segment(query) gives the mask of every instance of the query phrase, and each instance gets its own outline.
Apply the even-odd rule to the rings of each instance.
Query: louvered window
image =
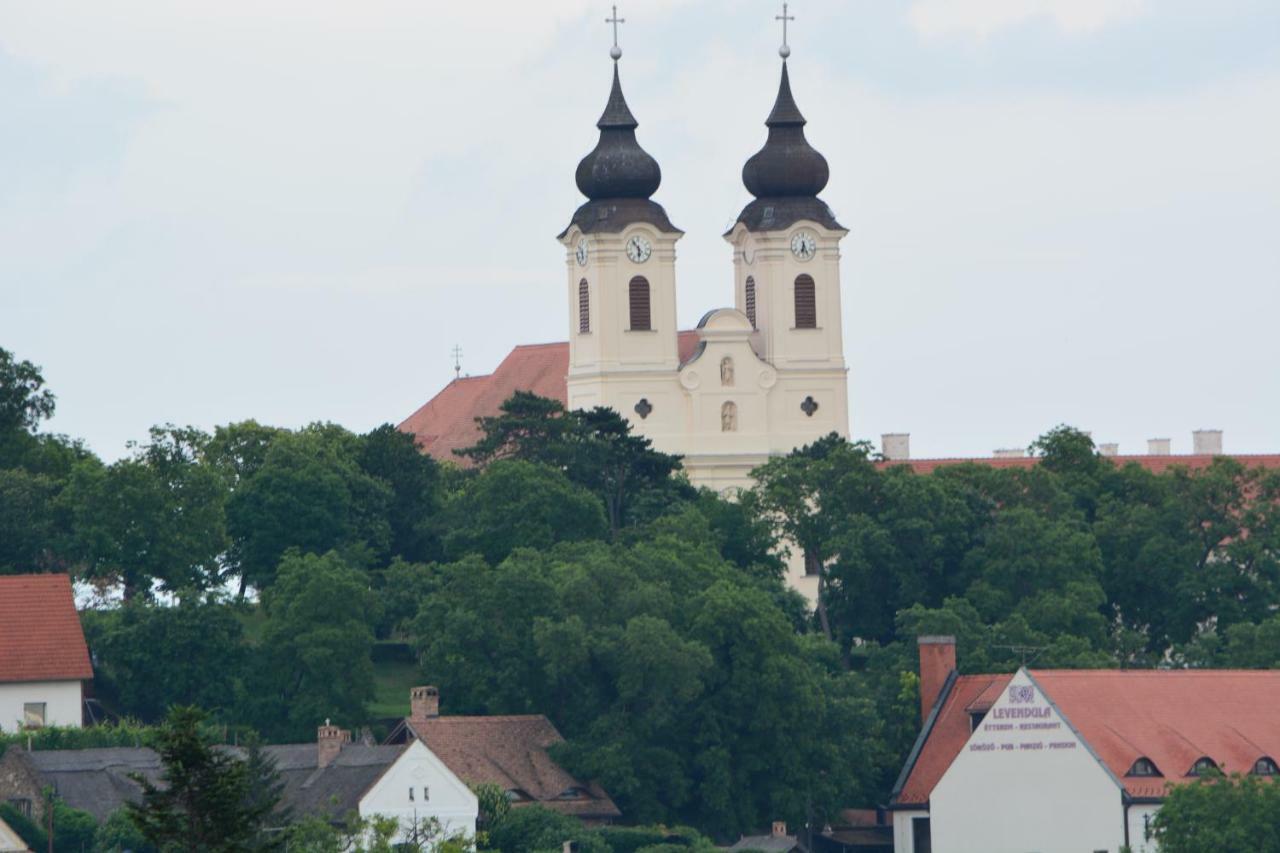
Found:
[[[650,298],[650,288],[647,279],[641,276],[636,276],[629,282],[630,331],[646,331],[651,330]]]
[[[583,279],[579,282],[578,291],[579,323],[579,333],[590,333],[590,310],[589,287],[587,279]]]
[[[813,329],[817,327],[816,311],[815,283],[813,278],[805,273],[796,278],[794,286],[795,318],[795,327],[799,329]]]
[[[747,277],[745,284],[745,312],[750,322],[753,329],[757,328],[756,307],[756,292],[755,283],[753,277]]]

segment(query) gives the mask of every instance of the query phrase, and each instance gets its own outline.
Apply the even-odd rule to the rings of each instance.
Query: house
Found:
[[[0,576],[0,731],[47,726],[81,727],[83,720],[85,684],[92,681],[93,671],[75,603],[70,578],[64,574],[33,574],[29,575]]]
[[[548,749],[564,740],[551,722],[543,715],[486,716],[441,716],[439,712],[440,693],[435,686],[420,686],[411,689],[411,713],[389,735],[388,742],[421,741],[456,775],[469,784],[491,783],[502,788],[516,808],[536,803],[559,813],[577,818],[589,825],[607,824],[622,815],[607,793],[596,784],[579,780],[562,768],[548,753]]]
[[[895,853],[1019,852],[1118,851],[1125,844],[1135,853],[1155,853],[1148,829],[1170,785],[1183,784],[1212,769],[1276,778],[1280,747],[1280,670],[1020,670],[1013,674],[958,675],[954,637],[923,637],[919,638],[922,730],[894,787],[892,801]]]
[[[813,837],[813,853],[893,853],[893,830],[890,812],[882,807],[874,808],[844,809],[821,832]]]
[[[429,818],[437,819],[446,833],[474,835],[479,806],[475,796],[424,744],[374,745],[352,743],[350,732],[328,724],[318,728],[317,743],[268,746],[263,749],[275,762],[283,784],[282,805],[296,817],[319,816],[339,820],[351,813],[397,818],[402,828],[401,840]],[[160,781],[163,769],[159,754],[148,748],[118,748],[28,751],[12,746],[0,759],[0,802],[7,802],[29,817],[42,818],[40,790],[51,786],[68,806],[88,812],[101,823],[128,802],[141,800],[141,788],[132,776],[139,775],[154,783]],[[242,755],[244,750],[224,746]]]

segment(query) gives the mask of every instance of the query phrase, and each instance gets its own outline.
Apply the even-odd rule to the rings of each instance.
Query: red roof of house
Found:
[[[515,715],[511,716],[441,716],[425,718],[406,718],[404,722],[452,772],[468,784],[489,783],[498,785],[505,791],[519,791],[529,799],[555,811],[584,819],[612,819],[622,814],[607,793],[596,784],[580,782],[557,763],[546,750],[564,740],[553,724],[543,715]]]
[[[1038,457],[978,457],[974,458],[944,458],[899,460],[880,462],[880,468],[904,465],[911,467],[916,473],[928,474],[940,468],[972,463],[997,468],[1015,468],[1028,469],[1039,463]],[[1120,455],[1105,457],[1121,467],[1129,463],[1135,463],[1159,475],[1176,465],[1195,470],[1207,467],[1213,462],[1214,455],[1189,455]],[[1280,468],[1280,454],[1222,454],[1239,461],[1247,467]]]
[[[1132,797],[1162,797],[1166,784],[1186,781],[1196,760],[1209,756],[1223,772],[1249,772],[1260,757],[1280,760],[1280,670],[1048,670],[1030,672],[1033,679]],[[927,803],[933,789],[970,738],[970,710],[987,709],[1012,678],[1011,674],[958,676],[945,699],[895,802],[902,805]],[[1160,777],[1126,777],[1137,758],[1148,758],[1164,774]]]
[[[0,575],[0,682],[90,680],[94,676],[75,603],[69,576],[64,574]]]
[[[501,404],[518,391],[527,391],[567,404],[568,342],[516,346],[492,374],[456,379],[399,425],[400,430],[413,434],[422,450],[438,460],[467,464],[452,451],[473,445],[480,438],[476,418],[498,415]],[[691,357],[699,341],[697,331],[684,331],[678,335],[678,358],[682,363]]]

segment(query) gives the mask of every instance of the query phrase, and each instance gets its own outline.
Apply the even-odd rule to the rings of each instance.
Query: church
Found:
[[[805,140],[804,119],[791,92],[784,36],[781,76],[764,146],[743,165],[743,183],[753,197],[724,236],[732,250],[733,306],[708,310],[694,330],[680,331],[676,315],[676,245],[683,234],[653,197],[662,182],[659,164],[637,141],[637,122],[624,96],[617,65],[621,51],[614,45],[612,86],[598,126],[599,143],[576,167],[576,185],[586,199],[557,238],[564,247],[568,342],[516,347],[491,375],[458,378],[400,424],[426,452],[442,460],[459,461],[452,451],[475,443],[477,417],[496,414],[500,404],[520,389],[559,400],[571,409],[613,408],[661,451],[680,455],[691,482],[727,494],[750,485],[750,472],[773,455],[784,455],[831,432],[848,437],[849,414],[841,319],[840,242],[848,234],[819,196],[830,176],[826,159]],[[816,577],[804,577],[802,566],[792,566],[791,585],[816,597]]]

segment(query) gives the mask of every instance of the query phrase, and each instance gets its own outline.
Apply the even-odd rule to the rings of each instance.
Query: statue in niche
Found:
[[[732,387],[734,384],[734,367],[732,357],[725,356],[722,360],[720,366],[721,382],[724,387]]]
[[[721,420],[722,432],[732,432],[737,430],[737,408],[734,402],[730,401],[723,403],[721,411]]]

